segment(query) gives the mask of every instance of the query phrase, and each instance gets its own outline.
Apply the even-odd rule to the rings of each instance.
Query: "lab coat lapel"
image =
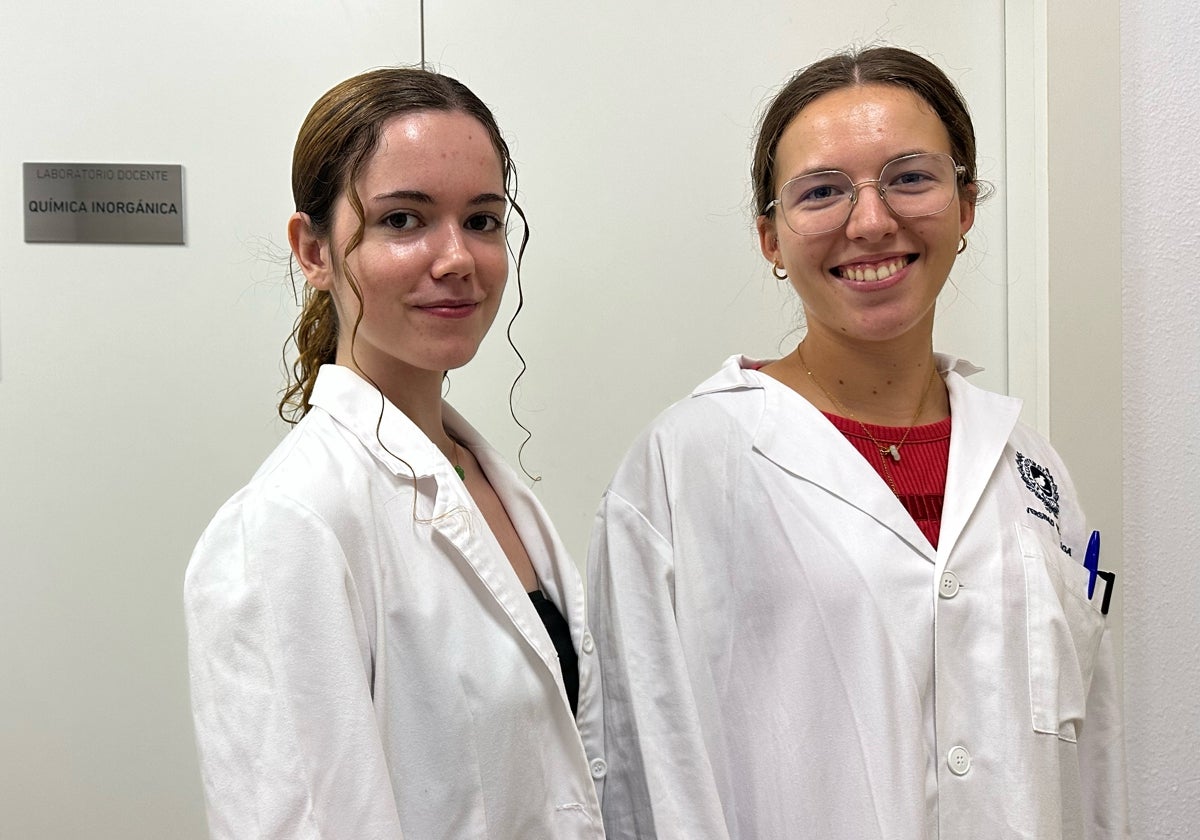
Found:
[[[474,502],[455,475],[457,493],[449,494],[449,488],[440,488],[439,496],[454,495],[456,503],[467,507],[472,516],[445,516],[437,519],[434,527],[455,545],[464,559],[501,607],[523,639],[533,648],[545,665],[557,671],[557,655],[534,606]],[[546,517],[539,518],[531,508],[537,506],[537,502],[506,465],[496,451],[450,406],[444,407],[444,421],[448,429],[475,457],[501,501],[528,552],[541,580],[545,564],[539,561],[547,555],[546,541],[554,537],[546,534]]]
[[[417,497],[411,513],[452,546],[483,584],[523,639],[534,648],[540,658],[548,664],[557,656],[532,603],[475,503],[445,457],[411,420],[354,372],[335,365],[323,365],[312,400],[358,438],[364,447],[396,475],[413,482]],[[513,506],[510,484],[517,481],[488,444],[455,410],[446,404],[443,417],[448,429],[477,456],[507,509]],[[509,513],[532,556],[535,552],[531,542],[541,550],[529,525],[522,527],[520,514]]]
[[[970,384],[953,368],[946,375],[951,407],[952,427],[948,469],[938,549],[939,556],[945,558],[949,556],[992,477],[1019,417],[1021,406],[1019,399],[982,390]]]
[[[928,561],[935,562],[934,549],[883,479],[820,411],[793,390],[763,374],[756,374],[763,380],[764,414],[754,440],[755,448],[782,468],[823,488],[845,503],[861,511],[894,533]]]

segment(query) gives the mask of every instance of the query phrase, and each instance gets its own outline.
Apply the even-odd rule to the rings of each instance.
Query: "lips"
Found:
[[[416,308],[434,316],[446,318],[461,318],[469,316],[477,309],[479,302],[471,299],[444,299],[416,305]]]
[[[842,279],[862,283],[870,283],[879,282],[887,279],[909,265],[917,259],[917,255],[909,254],[885,259],[852,263],[834,267],[832,273]]]

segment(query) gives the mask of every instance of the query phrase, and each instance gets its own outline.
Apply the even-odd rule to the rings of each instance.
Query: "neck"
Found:
[[[930,336],[915,340],[908,338],[893,342],[860,345],[810,334],[787,360],[794,364],[788,383],[823,411],[852,417],[863,422],[892,426],[904,426],[936,422],[949,415],[948,395],[943,380],[934,373],[936,367]]]
[[[441,395],[443,374],[437,371],[427,371],[410,368],[403,370],[392,368],[379,371],[370,369],[366,370],[339,354],[337,363],[352,369],[362,378],[378,387],[386,399],[403,413],[453,462],[453,444],[444,427],[443,420],[444,402]]]

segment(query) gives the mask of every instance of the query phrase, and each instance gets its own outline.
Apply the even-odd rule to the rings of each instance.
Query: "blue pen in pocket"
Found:
[[[1094,530],[1091,535],[1087,547],[1083,564],[1089,573],[1088,594],[1089,600],[1093,597],[1096,580],[1099,568],[1100,534],[1098,530]]]

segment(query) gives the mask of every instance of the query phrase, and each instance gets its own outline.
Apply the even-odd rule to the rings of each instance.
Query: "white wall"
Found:
[[[1136,837],[1172,840],[1195,837],[1200,820],[1200,775],[1193,769],[1200,746],[1200,448],[1200,302],[1196,267],[1200,260],[1200,109],[1200,9],[1189,0],[1123,0],[1121,7],[1123,217],[1125,552],[1125,683],[1131,810]]]

